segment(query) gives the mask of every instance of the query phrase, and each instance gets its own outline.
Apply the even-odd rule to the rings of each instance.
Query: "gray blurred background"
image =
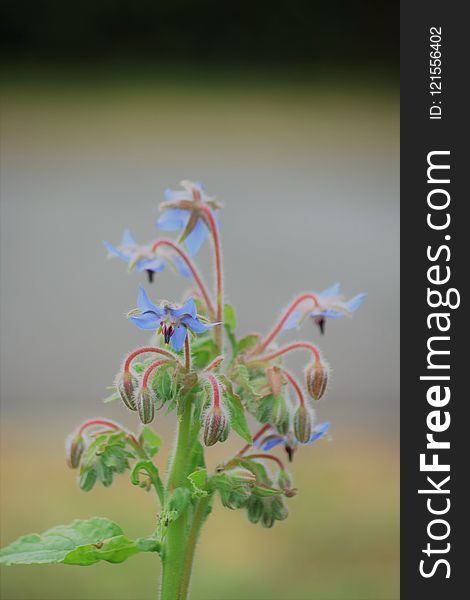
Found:
[[[139,274],[127,275],[124,263],[106,260],[101,241],[119,242],[123,229],[129,227],[143,243],[159,235],[154,225],[164,187],[177,187],[182,177],[201,181],[223,203],[222,226],[227,298],[236,306],[240,333],[256,330],[266,333],[285,304],[299,291],[319,291],[339,280],[347,297],[366,290],[369,298],[352,319],[328,321],[324,338],[307,322],[299,335],[318,342],[334,368],[330,397],[320,408],[321,417],[332,419],[336,426],[378,427],[396,435],[398,417],[398,138],[396,97],[352,89],[347,97],[339,90],[302,86],[286,92],[282,88],[246,89],[155,88],[81,92],[81,96],[61,94],[33,100],[27,89],[4,97],[2,136],[1,217],[1,362],[2,418],[73,421],[96,411],[125,353],[147,338],[123,318],[135,303]],[[153,298],[181,299],[188,282],[165,271],[149,290]],[[209,268],[207,246],[200,257]],[[305,357],[299,356],[292,364],[302,365]]]

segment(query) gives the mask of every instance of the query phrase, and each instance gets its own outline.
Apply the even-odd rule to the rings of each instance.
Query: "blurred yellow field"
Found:
[[[292,469],[299,492],[298,496],[290,501],[291,514],[287,520],[268,530],[250,524],[241,510],[229,512],[216,503],[216,508],[203,533],[197,557],[192,589],[194,600],[395,600],[398,596],[399,569],[398,450],[392,442],[362,433],[354,437],[335,432],[333,441],[319,443],[296,456]],[[77,516],[84,518],[97,514],[115,519],[131,535],[140,536],[152,527],[152,514],[156,506],[153,498],[142,490],[129,486],[124,475],[110,490],[98,487],[89,493],[80,492],[75,481],[75,474],[66,468],[62,455],[62,433],[55,427],[46,438],[38,438],[29,428],[19,437],[26,443],[23,449],[14,437],[18,424],[11,422],[2,440],[2,545],[29,531],[41,531],[57,523],[67,523]],[[1,598],[7,600],[146,600],[154,597],[158,579],[159,562],[152,556],[140,555],[121,565],[100,564],[86,569],[63,565],[2,568]],[[223,456],[220,451],[211,453],[214,464]],[[164,465],[163,456],[158,456],[158,464]],[[48,488],[40,474],[40,469],[44,472]]]

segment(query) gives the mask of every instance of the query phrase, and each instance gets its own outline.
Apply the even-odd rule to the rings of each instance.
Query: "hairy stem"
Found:
[[[282,355],[292,351],[302,349],[310,351],[313,355],[315,361],[321,361],[319,350],[314,345],[307,342],[294,342],[274,351],[264,355],[256,356],[251,358],[246,362],[246,366],[250,366],[257,363],[261,363],[269,361]]]
[[[207,496],[198,500],[193,517],[192,522],[187,541],[186,554],[181,581],[181,590],[182,598],[186,598],[189,590],[189,586],[192,569],[196,547],[202,526],[207,516],[210,509],[210,497]]]
[[[251,354],[254,355],[258,354],[264,350],[274,339],[279,333],[289,317],[300,304],[307,300],[311,300],[314,304],[314,308],[319,306],[318,298],[315,294],[305,293],[296,298],[283,313],[281,317],[268,336],[258,345],[254,348]]]
[[[201,293],[210,315],[214,317],[215,313],[213,305],[206,287],[196,267],[191,259],[183,249],[178,244],[166,239],[158,239],[152,246],[152,251],[154,252],[161,246],[166,246],[175,251],[184,262],[189,269]]]
[[[200,209],[204,214],[205,221],[211,232],[213,244],[215,263],[216,304],[216,322],[223,322],[223,290],[222,261],[220,240],[216,222],[212,210],[207,206],[201,204]],[[214,329],[215,341],[219,348],[222,349],[222,332],[221,328],[217,327]]]
[[[160,592],[160,600],[186,600],[188,591],[196,541],[200,526],[195,523],[198,510],[190,509],[183,512],[176,520],[169,523],[166,534],[162,560],[163,565]],[[179,424],[176,445],[169,472],[166,497],[169,498],[174,490],[179,487],[188,487],[188,478],[192,443],[191,420],[192,412],[191,407],[187,406]],[[193,534],[194,543],[191,542],[191,533],[196,526],[197,532]]]

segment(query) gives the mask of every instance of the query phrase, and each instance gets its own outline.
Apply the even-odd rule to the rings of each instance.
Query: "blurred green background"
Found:
[[[222,221],[227,297],[237,308],[238,334],[266,330],[296,291],[321,290],[339,280],[348,296],[367,290],[369,298],[353,318],[328,323],[324,338],[305,325],[300,337],[318,342],[333,369],[330,393],[318,406],[318,419],[333,421],[331,437],[297,453],[291,470],[300,494],[289,502],[290,518],[270,530],[249,524],[242,512],[222,509],[218,504],[201,537],[192,587],[193,600],[394,600],[399,597],[398,309],[398,162],[397,3],[245,2],[85,2],[69,7],[51,0],[40,4],[24,2],[2,4],[0,272],[1,282],[1,541],[3,545],[20,535],[95,514],[114,518],[130,536],[142,536],[154,526],[155,500],[122,478],[110,488],[81,493],[63,459],[63,439],[81,420],[94,415],[114,418],[135,429],[135,419],[120,406],[100,403],[126,351],[146,342],[146,335],[130,326],[122,316],[134,305],[139,275],[128,276],[122,263],[106,262],[102,239],[117,242],[126,226],[144,243],[157,235],[154,226],[163,189],[186,177],[201,181],[224,205]],[[0,594],[4,600],[144,600],[156,597],[159,563],[153,556],[141,555],[120,566],[104,564],[87,568],[57,566],[1,569]],[[188,283],[170,273],[162,273],[149,291],[154,298],[183,298]],[[165,441],[158,465],[165,465],[175,418],[160,418],[154,425]],[[207,453],[212,466],[240,447],[236,435]],[[292,358],[292,369],[301,372],[303,356]],[[204,269],[210,265],[207,247],[200,256]]]

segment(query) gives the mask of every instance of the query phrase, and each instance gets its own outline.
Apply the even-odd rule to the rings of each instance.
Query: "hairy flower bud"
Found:
[[[212,405],[206,412],[204,416],[203,423],[204,430],[203,434],[204,444],[207,446],[211,446],[219,441],[223,441],[227,438],[229,425],[229,421],[226,412],[219,406]]]
[[[263,503],[261,499],[254,495],[251,495],[247,505],[247,515],[250,522],[255,524],[259,522],[263,514]]]
[[[296,412],[294,416],[294,432],[297,439],[300,443],[307,443],[312,435],[313,423],[313,412],[304,405],[300,405]]]
[[[273,513],[270,506],[266,503],[262,503],[264,504],[263,508],[263,512],[261,520],[262,527],[269,528],[273,527],[275,520]]]
[[[285,520],[288,516],[288,510],[282,498],[278,496],[273,498],[271,504],[272,514],[275,520]]]
[[[308,366],[305,371],[306,379],[306,385],[308,392],[313,399],[318,400],[324,395],[328,383],[329,371],[328,366],[318,360],[316,362]]]
[[[270,423],[282,434],[286,434],[289,427],[289,412],[287,404],[285,399],[282,395],[278,395],[273,398]]]
[[[137,381],[135,377],[128,371],[122,373],[118,373],[116,377],[115,384],[119,394],[126,407],[133,411],[137,411],[137,406],[135,396],[135,390],[137,385]]]
[[[152,391],[146,386],[142,387],[137,395],[136,400],[137,408],[140,420],[144,424],[149,424],[154,419],[155,411],[155,402]]]
[[[77,434],[71,434],[66,441],[66,460],[67,464],[70,468],[75,469],[79,466],[81,458],[85,449],[85,443],[81,435]]]

